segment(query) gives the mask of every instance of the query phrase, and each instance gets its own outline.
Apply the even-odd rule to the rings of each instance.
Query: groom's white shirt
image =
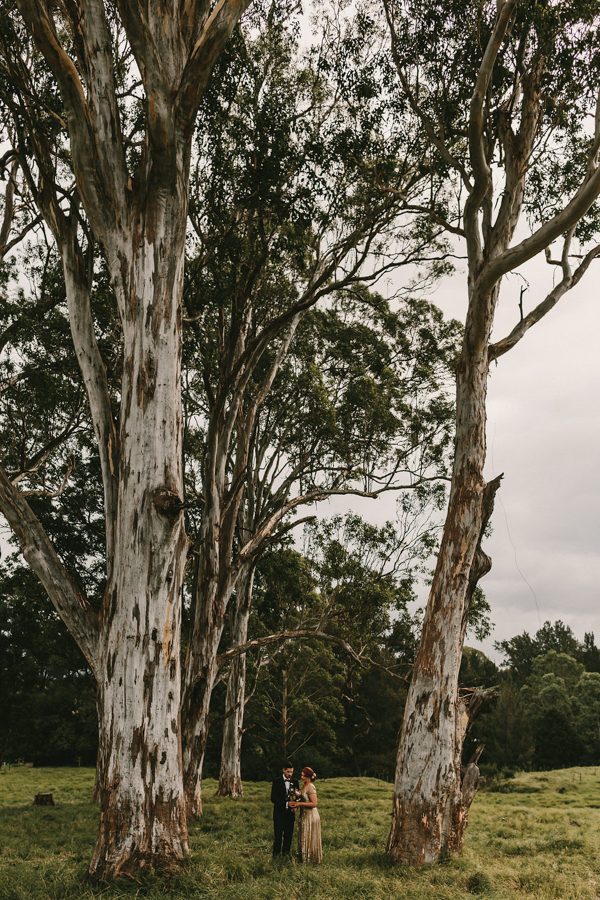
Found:
[[[283,774],[283,778],[286,790],[286,796],[289,795],[289,791],[291,786],[291,780],[286,778]],[[289,807],[287,799],[286,802],[286,809],[290,808]]]

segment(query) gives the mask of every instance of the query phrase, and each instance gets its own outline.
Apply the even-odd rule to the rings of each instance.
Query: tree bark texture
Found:
[[[66,174],[68,188],[56,183],[55,152],[37,126],[34,103],[22,105],[27,114],[16,130],[30,129],[19,154],[31,192],[55,238],[62,257],[72,337],[88,398],[102,469],[106,518],[107,588],[98,615],[64,567],[42,527],[15,486],[0,472],[0,503],[30,563],[89,662],[97,682],[100,734],[98,781],[102,818],[89,874],[103,881],[144,868],[171,868],[189,852],[183,786],[180,715],[180,638],[182,585],[188,546],[182,511],[181,319],[190,151],[197,110],[215,63],[249,0],[225,0],[210,10],[203,4],[187,4],[183,11],[158,4],[104,3],[99,0],[79,0],[58,6],[42,0],[17,0],[20,18],[61,95],[72,172]],[[124,349],[118,427],[112,413],[105,368],[94,335],[88,278],[78,240],[80,203],[94,243],[102,247],[119,312]],[[128,162],[119,104],[113,40],[113,17],[119,17],[145,95],[139,160]],[[27,71],[32,49],[2,44],[3,61],[21,96],[32,97]],[[71,195],[70,215],[64,198]]]
[[[188,850],[181,767],[180,700],[180,646],[181,594],[187,547],[182,510],[182,425],[180,372],[181,310],[185,235],[185,181],[182,177],[176,190],[136,223],[139,229],[134,244],[120,247],[124,354],[117,513],[114,532],[114,562],[102,612],[103,640],[100,685],[100,780],[101,820],[98,840],[90,872],[101,880],[149,864],[165,868],[184,858]]]
[[[497,291],[469,305],[478,312],[468,316],[457,382],[457,423],[452,484],[446,521],[424,621],[421,641],[406,702],[397,759],[392,820],[387,849],[393,860],[405,864],[431,863],[456,845],[454,834],[457,807],[461,806],[461,751],[465,731],[464,712],[458,700],[458,680],[464,636],[465,609],[471,573],[484,522],[484,482],[486,403],[488,364],[487,348]]]
[[[241,753],[246,692],[246,653],[241,653],[233,658],[227,684],[219,782],[217,794],[237,798],[243,796],[243,787],[241,771]],[[240,646],[247,641],[254,572],[243,571],[238,582],[236,609],[232,637],[232,646]]]

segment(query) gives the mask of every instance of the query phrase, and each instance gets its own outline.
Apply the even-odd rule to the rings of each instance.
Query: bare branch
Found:
[[[484,291],[498,282],[503,275],[525,263],[539,253],[544,251],[561,235],[565,234],[574,227],[589,210],[600,196],[600,167],[598,163],[598,149],[596,149],[591,166],[592,174],[587,176],[567,205],[528,237],[517,245],[507,250],[484,267],[477,280],[477,287]]]
[[[489,360],[496,360],[515,346],[525,335],[529,329],[543,318],[558,302],[561,298],[579,282],[593,261],[600,256],[600,244],[587,253],[583,260],[571,276],[570,270],[546,297],[543,301],[538,304],[532,311],[519,322],[507,336],[491,345],[489,349]]]
[[[484,104],[496,59],[505,36],[517,0],[505,0],[499,7],[499,12],[494,29],[488,43],[480,66],[470,104],[468,134],[470,159],[473,175],[473,185],[465,204],[464,213],[464,227],[466,235],[469,260],[472,267],[479,268],[482,260],[481,236],[479,216],[483,201],[492,193],[492,178],[484,141]]]
[[[315,638],[332,642],[340,646],[360,665],[364,665],[364,659],[341,637],[313,629],[296,629],[277,633],[245,642],[220,654],[217,661],[219,666],[234,657],[253,649],[262,648],[274,644],[279,644],[289,640],[303,638]]]
[[[26,460],[20,471],[11,473],[8,475],[13,485],[17,485],[24,479],[35,472],[46,462],[53,450],[60,446],[66,439],[73,435],[79,426],[80,422],[80,412],[79,410],[65,428],[36,453],[30,459]]]
[[[58,487],[52,490],[52,489],[41,488],[31,489],[21,491],[22,496],[26,497],[35,496],[42,496],[48,498],[56,498],[62,495],[68,483],[70,477],[74,469],[74,463],[71,459],[67,466],[62,480]]]
[[[292,640],[310,638],[327,641],[341,647],[348,656],[362,668],[370,666],[384,670],[392,677],[405,681],[409,680],[409,676],[405,674],[399,674],[389,667],[365,655],[362,650],[357,651],[344,639],[339,636],[315,628],[311,629],[297,629],[280,632],[251,640],[232,648],[219,655],[217,662],[220,667],[229,660],[239,655],[254,649],[260,649],[267,646],[280,644]]]
[[[494,66],[516,4],[516,0],[505,0],[499,4],[499,11],[493,32],[488,42],[478,73],[470,103],[469,126],[468,131],[470,158],[473,174],[472,203],[476,207],[491,188],[491,173],[484,144],[484,105]]]
[[[0,257],[4,257],[8,240],[13,223],[14,208],[15,179],[18,166],[18,160],[13,160],[8,176],[7,184],[4,201],[4,212],[2,224],[0,228]]]

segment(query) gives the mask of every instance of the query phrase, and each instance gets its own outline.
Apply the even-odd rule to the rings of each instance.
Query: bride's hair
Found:
[[[302,776],[307,778],[314,782],[317,777],[316,772],[312,768],[308,767],[304,767],[301,772]]]

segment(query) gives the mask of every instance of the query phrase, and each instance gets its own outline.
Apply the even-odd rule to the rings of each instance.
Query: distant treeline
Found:
[[[309,638],[283,642],[267,655],[249,654],[248,700],[242,755],[242,774],[247,779],[263,779],[288,755],[297,763],[310,763],[322,776],[369,775],[392,779],[398,733],[410,666],[415,650],[419,621],[405,610],[413,596],[410,581],[375,579],[367,585],[354,560],[353,580],[348,577],[337,601],[353,620],[353,627],[334,615],[328,629],[356,645],[369,643],[368,659],[361,665],[336,643]],[[461,672],[461,686],[495,688],[476,719],[464,746],[467,759],[481,743],[485,745],[480,764],[484,772],[553,768],[600,762],[600,652],[591,633],[578,642],[570,628],[559,621],[545,624],[533,637],[525,633],[495,645],[504,659],[500,667],[479,651],[466,647]],[[94,684],[73,642],[26,568],[0,569],[0,762],[28,761],[38,765],[94,765],[96,757],[97,727]],[[266,554],[258,570],[253,632],[259,635],[302,627],[323,601],[324,588],[316,589],[316,574],[301,554],[289,548]],[[225,706],[224,682],[214,696],[206,774],[218,775]],[[486,601],[481,595],[473,613],[473,629],[480,634],[488,627]],[[330,577],[332,564],[341,566],[339,544],[325,552]],[[357,603],[352,611],[350,593]]]
[[[525,632],[495,645],[503,657],[502,668],[498,667],[481,652],[467,648],[463,659],[461,679],[463,686],[498,686],[498,696],[484,710],[475,722],[465,750],[467,757],[478,743],[486,745],[480,762],[484,771],[537,770],[600,763],[600,652],[592,633],[586,633],[582,642],[578,641],[570,628],[559,620],[553,623],[547,622],[532,636]]]

